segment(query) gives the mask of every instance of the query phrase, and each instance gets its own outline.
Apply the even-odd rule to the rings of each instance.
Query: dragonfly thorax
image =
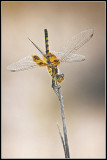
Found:
[[[49,64],[53,64],[57,66],[60,64],[60,61],[53,53],[49,52],[47,54],[43,56],[43,58],[45,61],[46,62]]]

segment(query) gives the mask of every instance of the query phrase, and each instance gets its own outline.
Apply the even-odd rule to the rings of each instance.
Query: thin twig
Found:
[[[64,152],[65,154],[65,146],[63,137],[60,130],[58,122],[57,121],[57,125],[59,132],[60,137],[63,145]]]
[[[63,126],[64,140],[60,130],[58,123],[57,124],[59,132],[63,146],[64,151],[65,155],[65,158],[70,158],[70,155],[68,143],[67,132],[65,119],[64,108],[63,101],[61,93],[61,86],[57,86],[59,85],[55,86],[54,85],[53,89],[55,93],[56,93],[58,97],[60,102],[61,114]]]
[[[64,145],[65,143],[64,147],[65,145],[65,152],[64,150],[65,154],[65,158],[70,158],[69,148],[68,143],[67,132],[65,119],[64,108],[63,101],[61,93],[61,87],[58,87],[58,92],[60,104],[61,109],[61,113],[63,126],[64,140]]]

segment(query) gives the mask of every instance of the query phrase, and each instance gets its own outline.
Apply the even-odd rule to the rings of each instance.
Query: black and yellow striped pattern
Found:
[[[45,40],[46,50],[46,54],[50,53],[49,52],[49,48],[48,39],[48,33],[47,29],[44,29],[45,35]]]

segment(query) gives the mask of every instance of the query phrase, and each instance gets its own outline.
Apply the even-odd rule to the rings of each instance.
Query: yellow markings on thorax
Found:
[[[53,76],[53,72],[52,67],[47,66],[48,72],[49,72],[51,76]]]
[[[36,55],[33,55],[32,57],[34,62],[37,62],[35,63],[42,67],[49,65],[47,64],[41,59]]]
[[[51,66],[47,66],[48,71],[53,78],[54,76],[58,71],[57,67],[53,67],[50,65]]]

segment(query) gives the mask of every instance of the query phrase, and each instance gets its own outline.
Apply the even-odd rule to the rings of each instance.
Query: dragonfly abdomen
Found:
[[[45,40],[46,50],[46,54],[48,54],[49,50],[48,37],[48,33],[47,29],[44,30],[45,34]]]

